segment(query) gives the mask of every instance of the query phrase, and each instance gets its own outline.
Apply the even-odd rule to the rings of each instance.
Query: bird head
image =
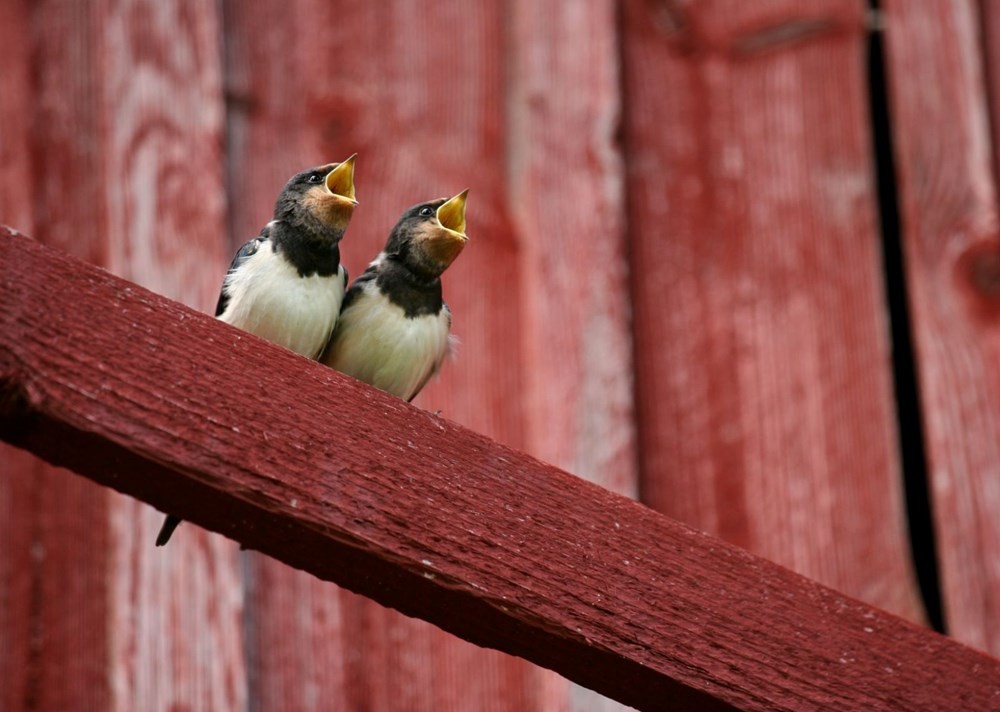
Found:
[[[343,162],[327,164],[306,170],[292,177],[285,186],[278,200],[275,210],[275,217],[298,224],[316,221],[326,228],[345,230],[358,202],[355,197],[354,172],[356,153]]]
[[[391,233],[385,250],[387,254],[401,260],[415,272],[433,277],[439,277],[461,252],[467,242],[465,212],[468,189],[450,198],[441,198],[414,206],[404,212]]]

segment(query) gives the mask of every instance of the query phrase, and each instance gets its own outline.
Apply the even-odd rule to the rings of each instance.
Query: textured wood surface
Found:
[[[201,309],[212,306],[225,265],[223,243],[225,198],[221,156],[222,123],[221,60],[217,52],[218,19],[212,5],[196,10],[146,2],[76,3],[51,1],[6,5],[18,12],[4,15],[4,99],[0,101],[4,169],[3,220],[36,234],[43,240]],[[159,558],[144,555],[162,516],[148,506],[6,451],[3,457],[5,507],[3,555],[13,569],[0,616],[10,613],[18,628],[1,630],[0,660],[29,656],[29,665],[4,678],[3,691],[15,691],[1,708],[38,710],[239,709],[246,704],[241,633],[242,589],[235,546],[216,537],[191,537]],[[83,328],[100,328],[98,315]]]
[[[638,496],[638,475],[636,463],[624,190],[624,167],[620,138],[621,104],[617,4],[603,0],[585,3],[517,1],[510,8],[507,150],[509,170],[506,192],[517,253],[517,291],[521,297],[518,328],[523,372],[520,401],[524,430],[523,450],[541,459],[625,495]],[[562,698],[562,706],[581,712],[618,708],[589,691],[577,689]],[[550,696],[538,709],[548,709],[561,698]]]
[[[523,406],[526,450],[544,460],[623,493],[636,495],[637,487],[631,369],[631,349],[624,212],[624,166],[620,140],[621,107],[615,2],[587,2],[585,11],[574,2],[542,3],[520,0],[512,6],[512,36],[515,43],[509,92],[510,99],[508,200],[517,239],[519,291],[522,296],[520,331],[524,352]]]
[[[74,706],[109,709],[112,701],[110,661],[113,632],[108,627],[110,599],[107,572],[109,550],[108,521],[113,494],[88,482],[66,480],[65,473],[34,467],[14,475],[33,478],[34,496],[27,501],[37,505],[17,508],[16,519],[29,530],[32,586],[28,641],[16,641],[12,647],[30,646],[32,658],[26,704],[40,710],[64,710]],[[31,104],[26,107],[31,126],[48,126],[43,138],[30,131],[24,138],[31,155],[30,202],[35,233],[43,241],[86,259],[106,264],[108,250],[106,205],[100,181],[79,179],[85,175],[102,175],[100,160],[102,134],[95,18],[85,6],[43,2],[31,4],[23,18],[28,24],[20,29],[29,38],[31,55],[42,58],[31,66]]]
[[[4,483],[3,554],[11,586],[4,585],[4,644],[0,649],[4,664],[4,709],[66,710],[76,705],[98,709],[108,709],[111,697],[107,676],[109,641],[105,572],[107,543],[105,525],[109,492],[85,481],[66,482],[65,474],[5,449],[3,456]],[[97,125],[82,79],[90,74],[92,55],[88,42],[86,12],[56,11],[52,3],[9,3],[4,22],[3,137],[4,164],[3,218],[45,239],[58,232],[60,248],[95,261],[102,259],[101,240],[92,240],[93,232],[103,231],[100,196],[90,181],[75,186],[71,182],[91,169]],[[34,130],[38,125],[50,126],[43,143]],[[59,170],[47,171],[58,152]],[[43,26],[37,19],[46,11],[50,16]],[[44,61],[32,62],[37,53]]]
[[[0,649],[0,710],[20,710],[38,698],[32,670],[37,667],[38,646],[33,644],[33,613],[37,612],[38,567],[32,563],[32,540],[36,532],[32,512],[39,501],[39,470],[48,467],[28,453],[0,444],[0,543],[0,619],[0,640],[7,641]],[[28,11],[26,2],[8,2],[4,20],[0,25],[0,82],[0,221],[18,226],[25,231],[34,231],[31,192],[31,158],[29,144],[31,66],[28,51]]]
[[[1000,662],[828,589],[623,498],[108,274],[15,235],[5,235],[0,247],[0,438],[239,541],[478,643],[516,653],[640,709],[757,709],[945,709],[987,709],[1000,702]],[[336,427],[327,416],[332,402],[351,415],[352,429]],[[100,313],[102,330],[80,329]]]
[[[1000,571],[997,554],[1000,537],[1000,240],[998,232],[996,177],[990,141],[989,105],[983,73],[982,32],[977,2],[912,3],[891,0],[884,3],[892,109],[904,245],[921,392],[947,629],[958,639],[995,654],[1000,653]],[[995,3],[987,3],[990,36],[995,36],[998,10]]]
[[[204,312],[213,309],[229,254],[224,248],[226,199],[221,148],[224,125],[221,57],[218,52],[219,18],[216,6],[207,3],[195,9],[141,0],[128,0],[95,17],[100,29],[95,35],[101,45],[102,116],[107,133],[101,157],[108,225],[108,268]],[[111,557],[106,575],[111,592],[108,628],[113,635],[109,667],[117,709],[123,712],[145,707],[238,710],[247,707],[242,571],[234,544],[198,533],[151,557],[149,544],[161,522],[161,514],[135,501],[115,497],[110,512]]]
[[[625,2],[624,39],[629,216],[632,250],[637,396],[643,499],[655,508],[866,601],[917,621],[922,618],[908,555],[893,407],[890,358],[866,103],[864,4],[855,0],[671,3]]]
[[[329,22],[320,3],[236,2],[223,3],[227,24],[225,75],[228,101],[228,171],[232,203],[228,239],[232,251],[256,233],[271,217],[276,196],[289,176],[311,165],[341,160],[361,150],[356,181],[362,209],[370,202],[364,178],[369,157],[349,138],[357,114],[340,106],[324,107],[329,77],[345,73],[327,71],[326,64],[332,56],[340,68],[359,52],[343,22]],[[350,663],[368,654],[364,640],[345,639],[344,593],[306,574],[255,552],[243,553],[247,610],[245,631],[248,654],[247,692],[259,710],[363,709],[348,694],[361,683],[350,679]],[[350,249],[357,233],[358,211],[342,245],[342,257]],[[322,25],[326,28],[303,42],[298,39],[304,25]]]
[[[519,281],[497,280],[496,274],[518,274],[516,243],[508,225],[503,168],[503,35],[494,29],[503,24],[503,2],[464,3],[452,0],[427,5],[418,12],[407,4],[228,3],[228,90],[233,101],[230,119],[232,188],[240,203],[234,207],[234,243],[247,239],[268,217],[275,194],[286,177],[308,163],[359,154],[356,178],[359,204],[341,249],[351,274],[357,276],[380,249],[399,214],[413,203],[470,188],[469,246],[444,277],[445,297],[453,311],[459,353],[415,402],[513,446],[523,446],[524,413],[522,400]],[[519,660],[477,649],[428,625],[327,585],[265,557],[248,556],[249,615],[252,651],[251,696],[266,708],[411,710],[557,710],[566,704],[565,684]],[[305,44],[297,40],[306,25],[328,28]]]
[[[416,405],[623,493],[640,492],[654,507],[875,604],[919,621],[904,539],[864,86],[863,0],[668,0],[459,3],[227,2],[195,9],[143,0],[9,2],[0,25],[0,221],[203,311],[211,310],[228,256],[266,221],[283,180],[304,165],[359,152],[359,209],[343,248],[355,276],[376,252],[400,210],[419,200],[469,187],[472,243],[444,279],[461,347]],[[168,549],[147,555],[160,513],[0,446],[0,641],[0,710],[137,709],[597,710],[615,706],[543,670],[447,634],[186,524]],[[998,431],[997,254],[995,195],[988,99],[998,105],[1000,2],[964,0],[953,4],[885,2],[904,223],[948,622],[958,639],[998,653]]]

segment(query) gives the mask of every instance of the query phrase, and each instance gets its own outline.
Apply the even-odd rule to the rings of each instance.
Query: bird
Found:
[[[310,168],[290,178],[277,198],[272,220],[267,223],[258,236],[248,241],[238,250],[224,278],[215,314],[218,319],[311,359],[316,359],[329,341],[340,312],[348,280],[346,268],[340,263],[339,245],[357,204],[354,181],[355,154],[344,161]],[[165,546],[181,519],[168,514],[156,539],[156,546]]]
[[[443,299],[441,275],[459,255],[467,243],[465,211],[468,189],[450,198],[441,198],[416,205],[406,210],[392,229],[384,248],[347,290],[337,324],[330,341],[319,360],[326,365],[410,402],[438,370],[451,348],[451,311]]]

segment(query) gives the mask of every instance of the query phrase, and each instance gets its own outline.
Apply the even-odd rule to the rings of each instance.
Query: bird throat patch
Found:
[[[316,186],[307,191],[302,200],[303,207],[327,226],[338,229],[345,229],[352,215],[355,205],[350,199],[329,192],[323,187]]]
[[[454,261],[464,248],[466,241],[456,233],[439,226],[425,225],[415,237],[414,244],[418,251],[425,255],[430,262],[436,263],[439,267],[438,273],[442,272]]]

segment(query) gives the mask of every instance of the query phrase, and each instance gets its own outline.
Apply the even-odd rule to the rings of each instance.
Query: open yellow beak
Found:
[[[468,239],[465,233],[466,227],[465,210],[468,188],[455,196],[451,198],[437,209],[437,218],[442,227],[459,236],[464,240]]]
[[[338,164],[326,175],[325,184],[328,190],[335,195],[345,198],[357,206],[357,201],[355,196],[354,177],[354,167],[357,154],[355,153],[343,162]]]

